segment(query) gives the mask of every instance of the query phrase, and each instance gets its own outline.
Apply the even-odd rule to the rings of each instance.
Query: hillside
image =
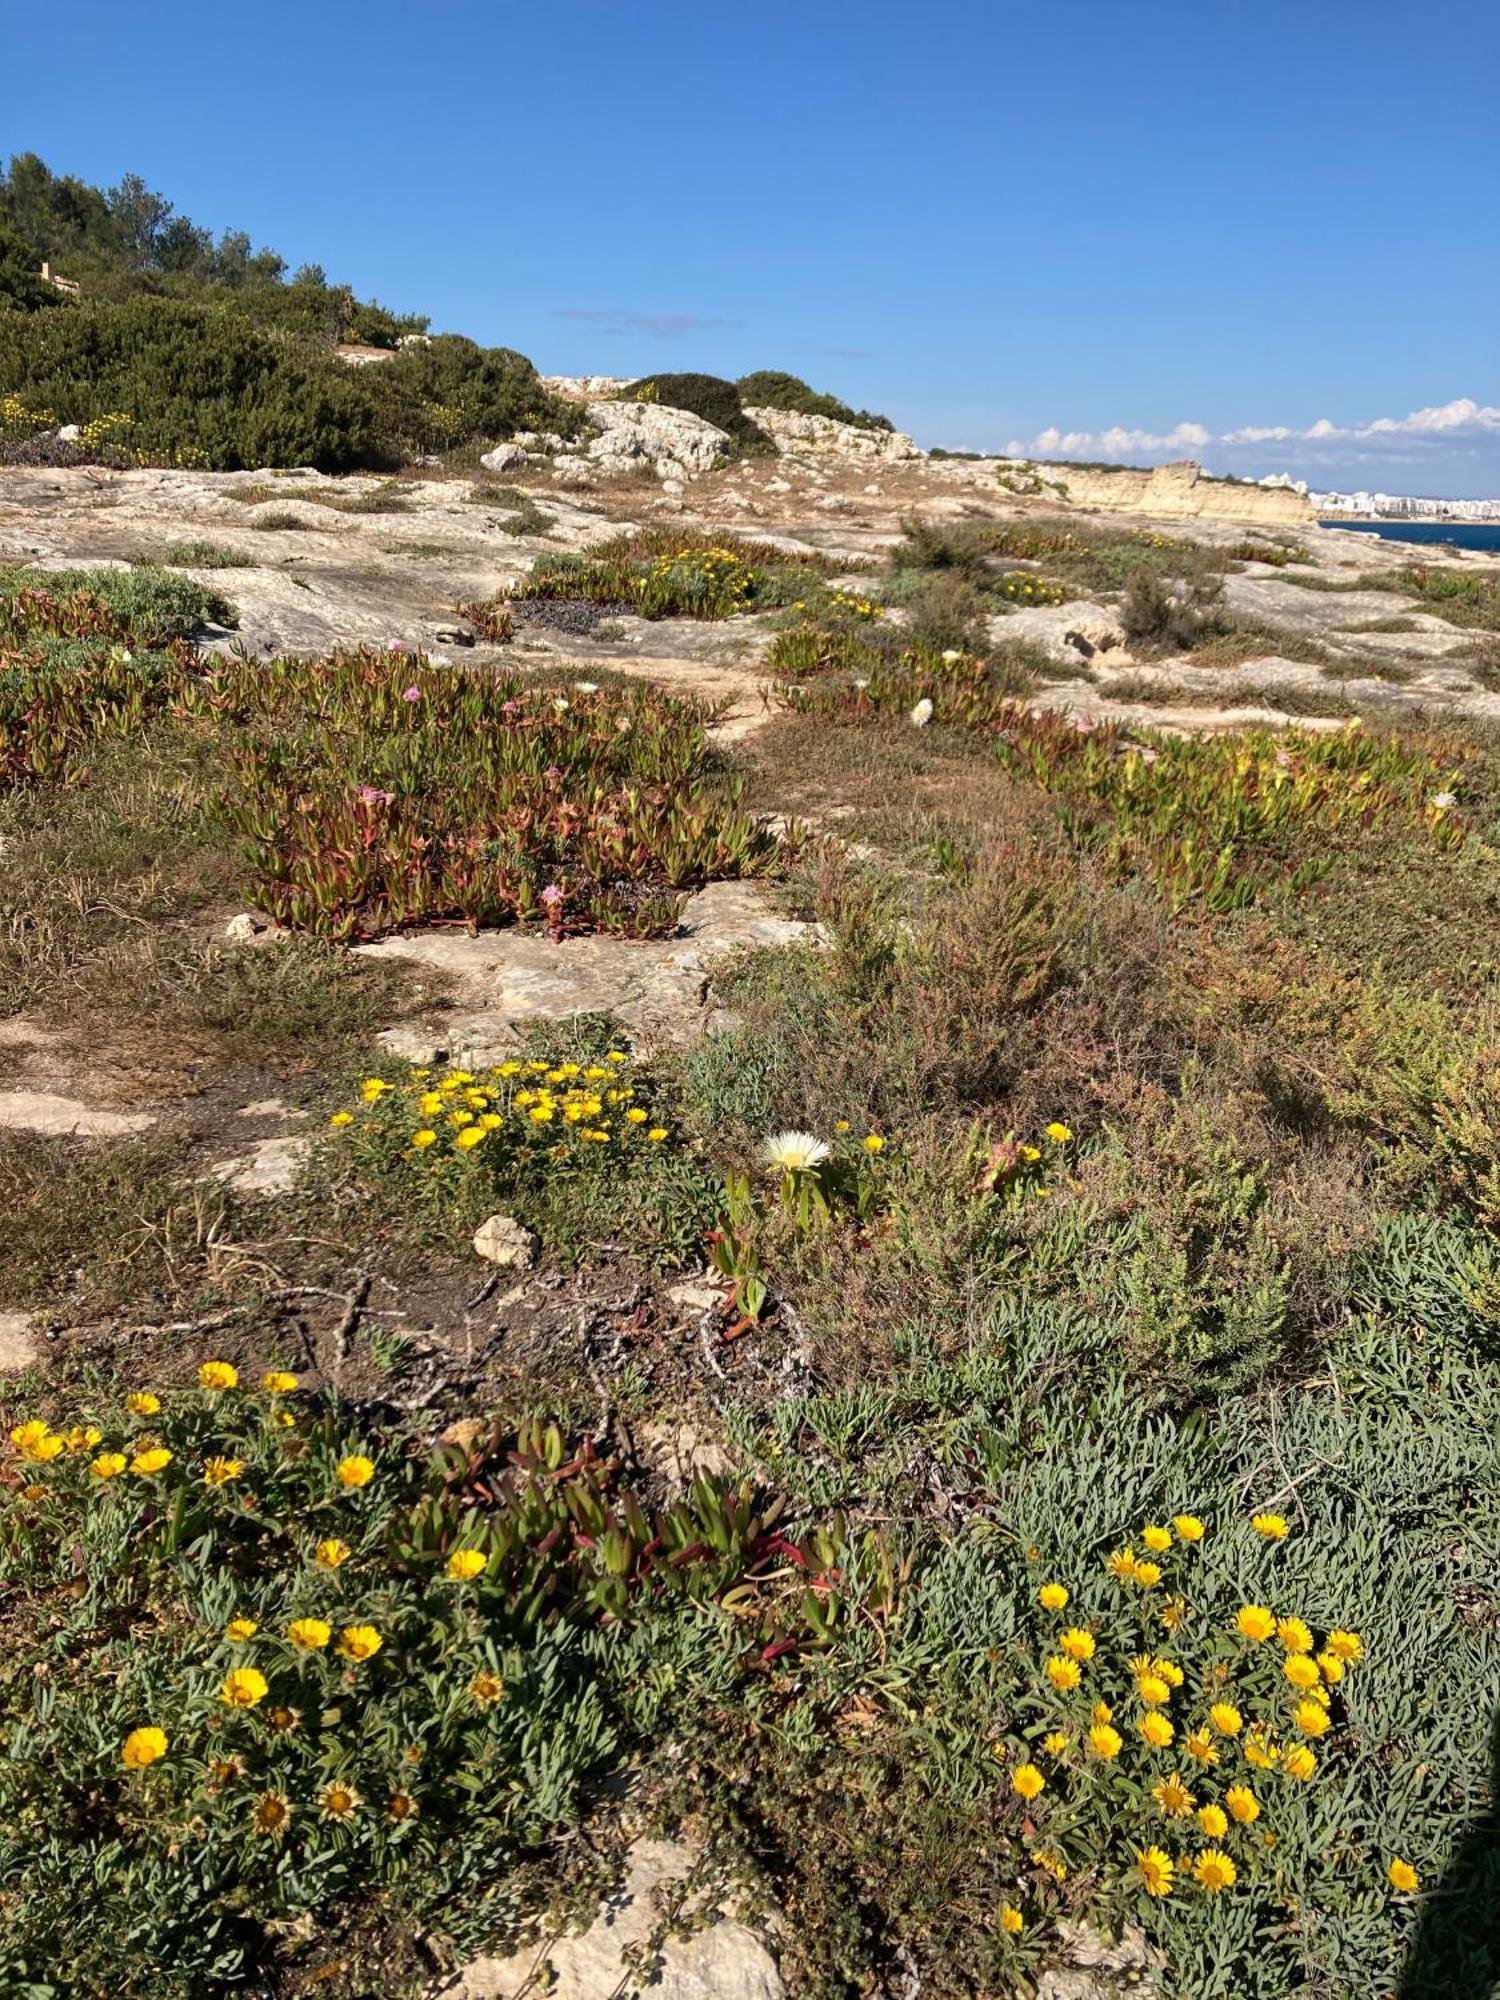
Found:
[[[1479,2000],[1497,1984],[1493,1691],[1500,1676],[1500,1100],[1494,948],[1500,820],[1500,561],[1329,532],[1228,483],[926,454],[887,422],[785,375],[546,378],[520,356],[437,335],[155,212],[131,183],[107,197],[21,164],[9,173],[0,390],[22,402],[0,470],[0,1721],[0,1992],[187,2000],[626,2000],[1287,2000],[1287,1995]],[[77,276],[78,298],[28,298],[32,258]],[[354,368],[333,351],[355,329],[387,357]]]

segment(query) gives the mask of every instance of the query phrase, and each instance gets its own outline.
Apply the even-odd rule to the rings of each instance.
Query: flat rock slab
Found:
[[[1224,578],[1224,599],[1228,610],[1279,627],[1322,636],[1334,635],[1361,624],[1382,622],[1397,617],[1414,618],[1420,630],[1446,632],[1450,646],[1462,645],[1467,634],[1424,612],[1418,601],[1394,591],[1308,589],[1280,575],[1239,574]]]
[[[432,2000],[520,2000],[520,1996],[545,1993],[548,2000],[705,2000],[782,2000],[785,1990],[774,1960],[758,1936],[733,1916],[725,1916],[690,1936],[667,1939],[653,1967],[640,1971],[625,1962],[628,1949],[645,1945],[662,1920],[661,1891],[670,1909],[675,1885],[687,1878],[695,1862],[692,1850],[673,1842],[641,1840],[631,1847],[624,1883],[584,1933],[525,1948],[504,1958],[480,1958],[435,1993]]]
[[[33,1316],[27,1313],[10,1311],[0,1311],[0,1374],[20,1373],[38,1360],[40,1352],[39,1345],[32,1331]]]
[[[1161,1954],[1152,1949],[1139,1927],[1127,1924],[1119,1940],[1106,1938],[1083,1923],[1062,1918],[1056,1927],[1056,1942],[1068,1961],[1043,1972],[1036,1988],[1036,2000],[1126,2000],[1154,2000],[1161,1990],[1154,1974],[1163,1962]]]
[[[20,1090],[0,1092],[0,1129],[28,1132],[45,1137],[119,1138],[148,1130],[156,1121],[150,1114],[114,1112],[51,1093]]]
[[[218,1162],[212,1169],[214,1176],[235,1192],[248,1195],[280,1196],[291,1192],[309,1151],[309,1141],[304,1135],[270,1137],[260,1141],[245,1155]]]
[[[1083,599],[1059,605],[1024,606],[988,619],[988,633],[995,645],[1023,642],[1037,646],[1054,662],[1075,664],[1103,653],[1109,664],[1122,664],[1130,659],[1121,618],[1116,610]]]
[[[556,942],[541,934],[507,929],[473,934],[429,931],[404,934],[354,948],[361,956],[411,961],[438,969],[456,981],[458,1004],[505,1023],[537,1019],[560,1019],[580,1013],[612,1013],[648,1042],[685,1042],[702,1030],[710,1004],[710,965],[735,949],[784,945],[821,937],[817,926],[779,916],[769,907],[764,889],[754,882],[712,883],[688,900],[679,935],[666,940],[632,940],[593,935]]]

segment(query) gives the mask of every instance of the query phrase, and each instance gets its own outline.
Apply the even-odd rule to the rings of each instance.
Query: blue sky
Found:
[[[36,150],[56,169],[106,183],[134,170],[202,225],[231,226],[437,325],[526,350],[546,373],[785,367],[891,417],[925,442],[994,450],[1018,441],[1060,454],[1149,460],[1194,454],[1219,468],[1414,491],[1500,494],[1499,0],[1053,0],[926,0],[764,0],[732,9],[671,0],[262,0],[254,7],[111,0],[0,0],[0,152]]]

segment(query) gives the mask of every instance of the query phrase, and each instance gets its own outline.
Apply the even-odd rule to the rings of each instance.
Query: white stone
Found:
[[[678,1490],[687,1490],[701,1471],[716,1480],[727,1476],[732,1468],[728,1453],[719,1441],[701,1436],[687,1419],[664,1418],[649,1421],[642,1425],[637,1435],[639,1453],[645,1464]]]
[[[560,469],[573,467],[579,460],[596,474],[612,475],[651,472],[664,479],[686,480],[713,469],[730,455],[732,444],[728,434],[692,413],[652,403],[602,400],[588,403],[586,412],[595,435],[556,464]]]
[[[228,940],[238,942],[249,942],[261,937],[273,929],[269,919],[259,913],[243,912],[230,918],[226,923],[223,935]]]
[[[296,1120],[305,1120],[310,1114],[304,1110],[289,1107],[280,1097],[272,1097],[251,1102],[238,1108],[235,1114],[239,1118],[252,1119],[275,1117]]]
[[[926,456],[910,437],[895,431],[867,428],[824,417],[757,406],[746,408],[746,416],[773,440],[781,451],[794,454],[817,454],[849,459],[874,459],[890,461],[910,461]]]
[[[689,1042],[701,1031],[711,1004],[710,966],[734,949],[822,941],[820,927],[777,915],[756,882],[717,882],[688,899],[676,937],[635,941],[588,934],[556,942],[542,933],[511,928],[468,934],[453,930],[406,932],[353,948],[356,957],[403,960],[431,966],[452,978],[459,1006],[474,1010],[462,1024],[444,1022],[450,1056],[464,1047],[497,1049],[514,1044],[513,1024],[532,1019],[561,1019],[579,1013],[614,1013],[645,1042]]]
[[[727,1914],[684,1937],[670,1936],[662,1945],[654,1966],[638,1967],[628,1959],[646,1946],[661,1922],[661,1894],[687,1878],[695,1863],[691,1850],[677,1843],[640,1839],[630,1849],[625,1881],[583,1933],[528,1946],[505,1957],[479,1959],[438,1990],[433,2000],[516,2000],[544,1993],[547,2000],[783,2000],[785,1989],[772,1955],[762,1941],[734,1915]],[[702,1909],[703,1897],[689,1897],[689,1907]]]
[[[26,1132],[45,1137],[119,1138],[146,1131],[156,1122],[151,1114],[113,1112],[56,1094],[21,1090],[0,1092],[0,1128]]]
[[[705,1312],[713,1309],[722,1303],[725,1293],[724,1287],[704,1279],[682,1281],[667,1288],[667,1297],[672,1303],[687,1311]]]
[[[445,1060],[448,1053],[447,1043],[431,1039],[429,1032],[421,1028],[398,1025],[381,1031],[375,1038],[378,1045],[397,1058],[416,1067],[430,1067]]]
[[[1123,664],[1129,659],[1123,625],[1116,610],[1083,600],[1057,605],[1024,606],[1010,613],[993,617],[988,622],[989,637],[998,645],[1021,640],[1036,646],[1059,664],[1073,664],[1093,658],[1096,653],[1110,653],[1112,664]]]
[[[293,1135],[267,1138],[256,1143],[249,1154],[216,1163],[211,1170],[214,1176],[238,1194],[280,1196],[291,1192],[310,1149],[308,1139]]]
[[[1155,2000],[1161,1990],[1152,1972],[1162,1964],[1162,1955],[1151,1948],[1139,1926],[1126,1925],[1119,1940],[1110,1940],[1080,1921],[1063,1918],[1056,1923],[1056,1941],[1068,1961],[1043,1972],[1036,1988],[1036,2000],[1111,2000],[1128,1993],[1135,2000]]]
[[[524,447],[514,440],[500,444],[481,456],[479,464],[492,473],[501,474],[518,469],[526,464],[528,456]]]
[[[529,1268],[535,1260],[536,1237],[512,1217],[496,1213],[483,1221],[473,1236],[473,1247],[479,1256],[500,1268]]]
[[[31,1331],[33,1316],[27,1313],[12,1311],[0,1311],[0,1374],[19,1373],[36,1362],[40,1352],[39,1345]]]

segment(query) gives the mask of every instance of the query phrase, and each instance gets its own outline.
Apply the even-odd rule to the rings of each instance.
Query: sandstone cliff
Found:
[[[1205,474],[1197,463],[1189,460],[1150,468],[1083,469],[1052,465],[1041,469],[1064,490],[1069,503],[1079,507],[1144,514],[1164,518],[1196,518],[1240,521],[1279,526],[1300,526],[1314,523],[1317,517],[1307,497],[1288,488],[1271,488],[1214,479]]]

